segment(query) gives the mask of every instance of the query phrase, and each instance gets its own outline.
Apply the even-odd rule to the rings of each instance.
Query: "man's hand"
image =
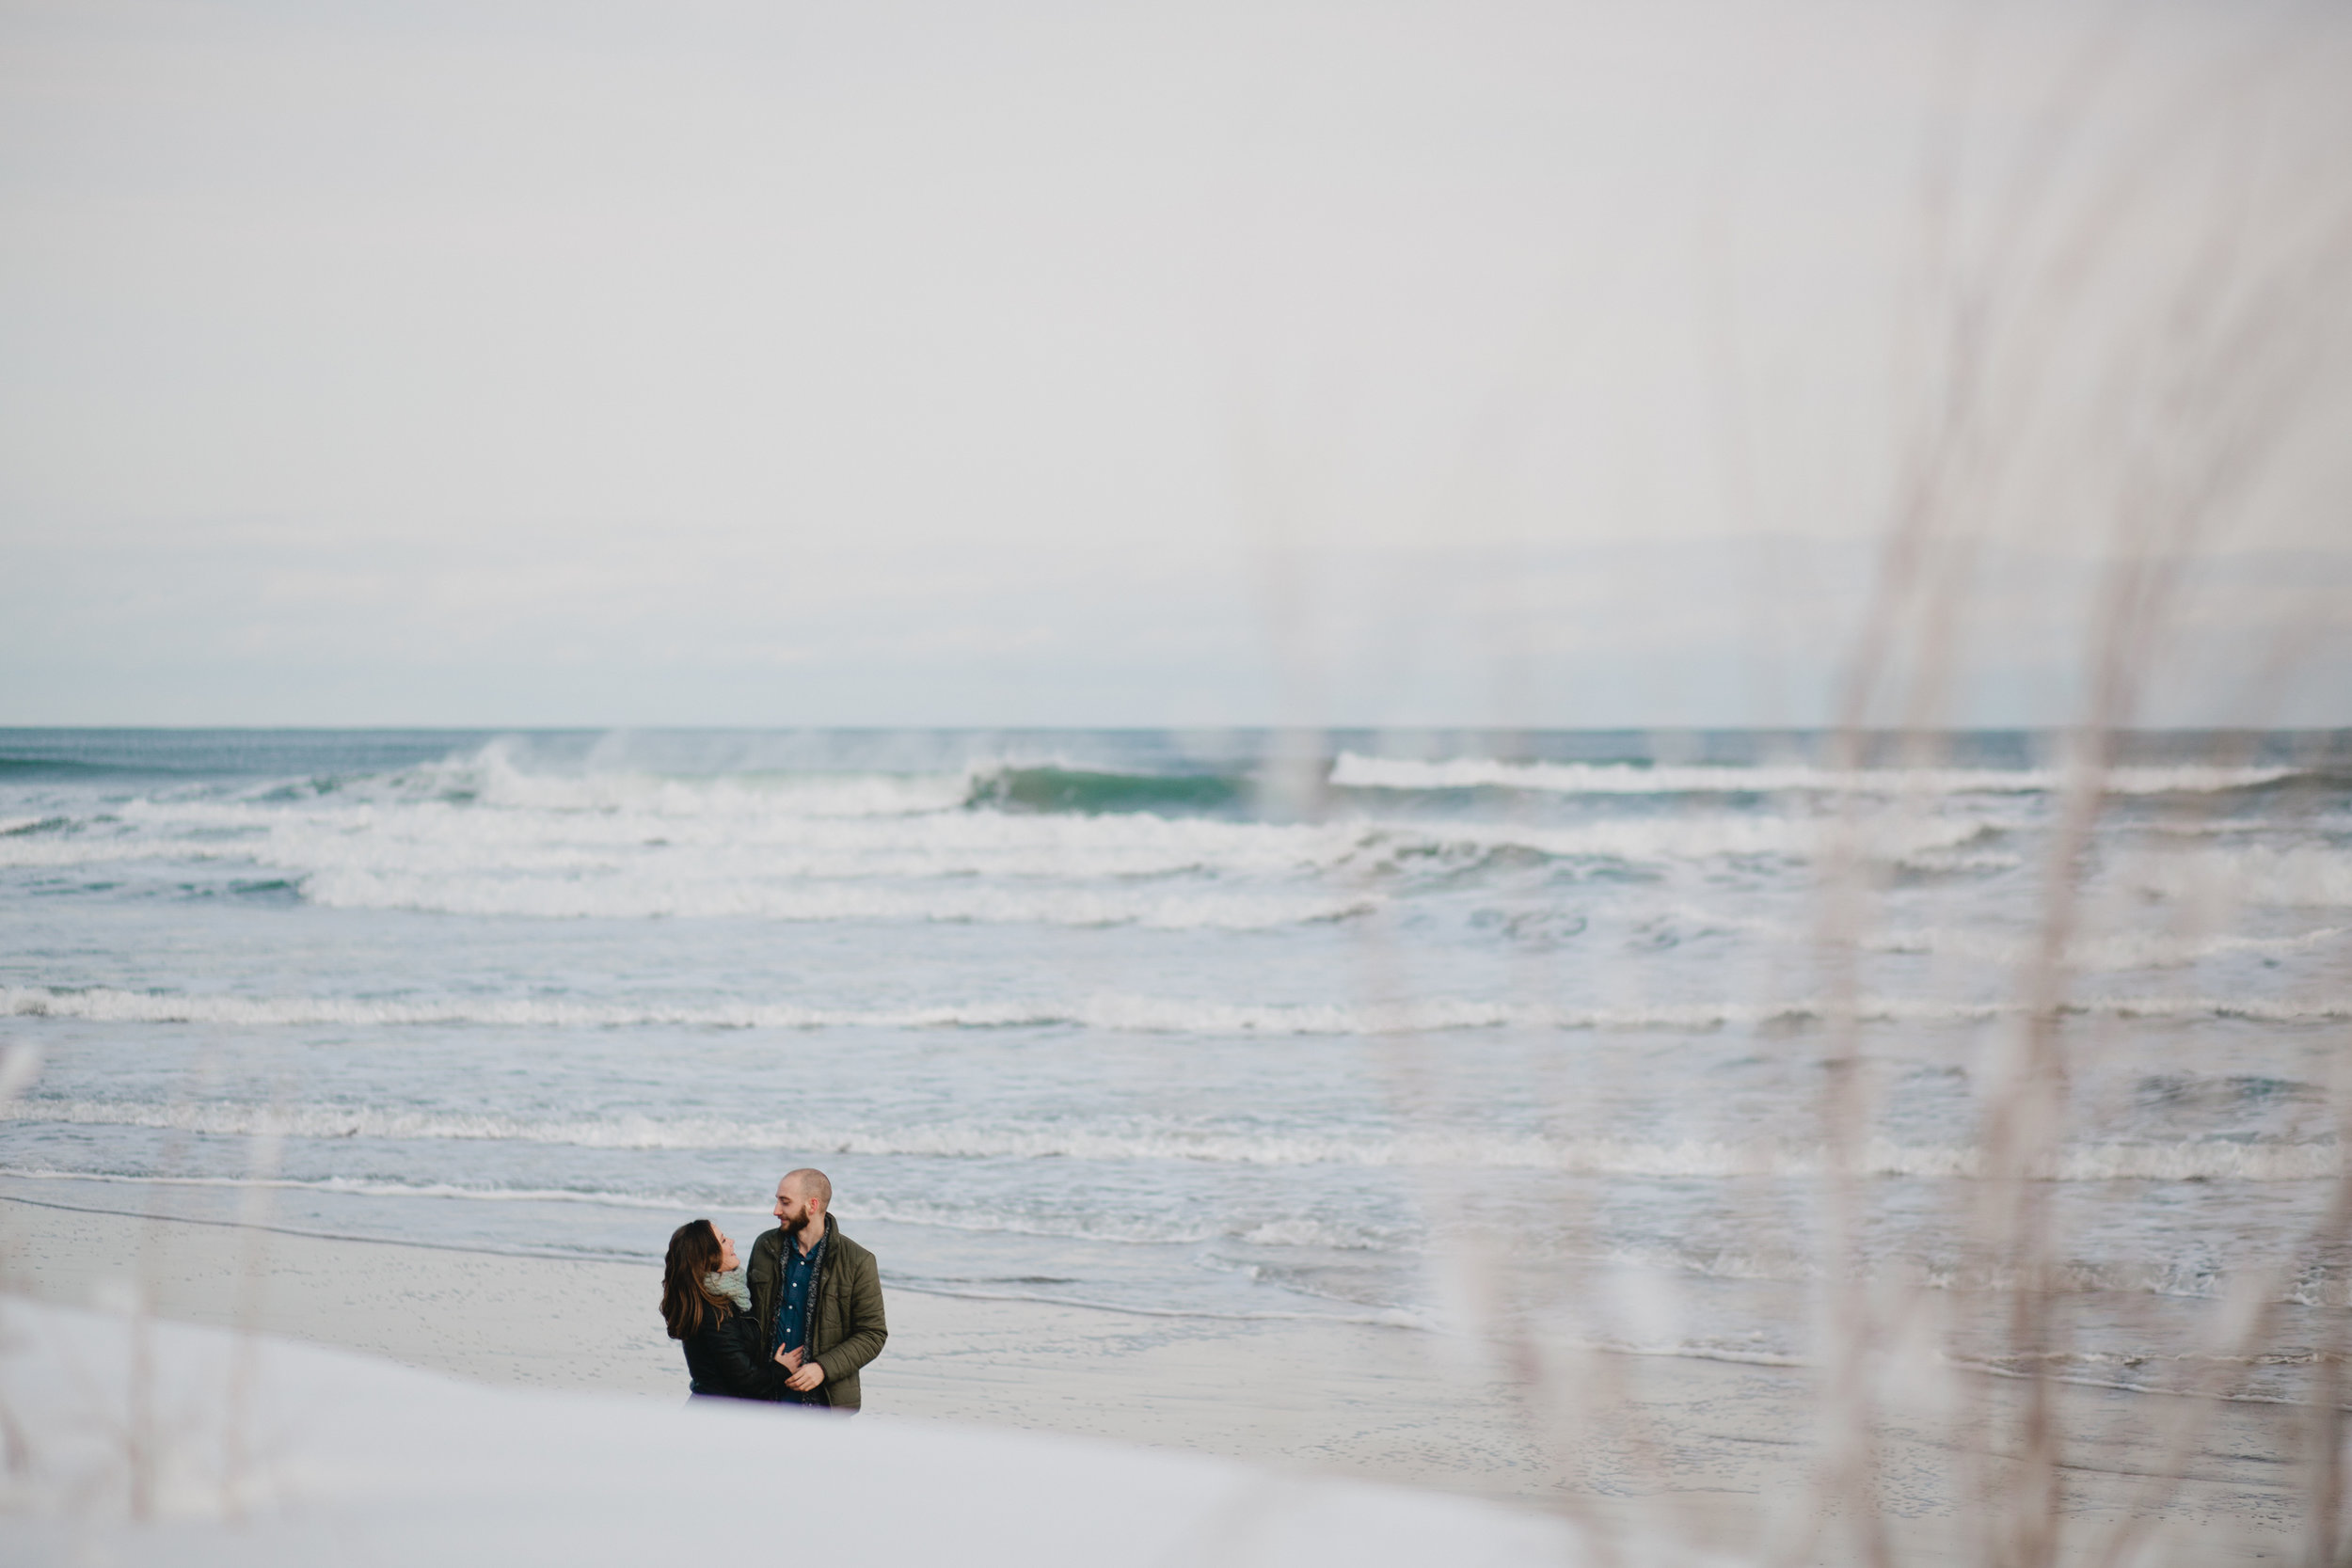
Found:
[[[779,1348],[772,1358],[779,1364],[790,1370],[796,1371],[801,1369],[805,1350],[800,1346],[787,1350]]]
[[[787,1386],[797,1391],[805,1393],[816,1389],[824,1380],[824,1370],[819,1362],[809,1361],[800,1367],[787,1381]]]

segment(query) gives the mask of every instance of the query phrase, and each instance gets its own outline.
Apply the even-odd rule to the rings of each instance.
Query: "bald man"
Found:
[[[823,1173],[804,1167],[788,1173],[779,1180],[773,1212],[780,1224],[755,1241],[746,1271],[755,1320],[763,1325],[769,1348],[790,1370],[785,1401],[853,1413],[862,1406],[859,1370],[882,1351],[888,1333],[873,1254],[841,1232],[829,1211],[833,1186]]]

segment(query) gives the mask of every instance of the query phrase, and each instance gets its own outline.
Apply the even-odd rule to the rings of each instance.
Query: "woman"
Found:
[[[707,1219],[698,1219],[678,1227],[669,1241],[661,1307],[670,1338],[682,1341],[693,1395],[772,1401],[784,1396],[789,1369],[764,1355],[762,1336],[750,1312],[750,1294],[732,1242]]]

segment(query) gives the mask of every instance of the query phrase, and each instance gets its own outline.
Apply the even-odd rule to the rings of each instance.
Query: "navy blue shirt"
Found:
[[[813,1311],[810,1291],[823,1249],[822,1240],[803,1254],[799,1250],[795,1238],[788,1235],[782,1239],[783,1291],[771,1338],[771,1351],[805,1348]],[[795,1392],[786,1397],[796,1401],[813,1397]]]

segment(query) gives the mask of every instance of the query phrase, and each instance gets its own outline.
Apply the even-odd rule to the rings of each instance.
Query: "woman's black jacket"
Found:
[[[682,1342],[693,1393],[774,1402],[785,1397],[789,1372],[767,1355],[757,1323],[748,1311],[729,1310],[723,1323],[717,1308],[706,1308],[702,1325]]]

